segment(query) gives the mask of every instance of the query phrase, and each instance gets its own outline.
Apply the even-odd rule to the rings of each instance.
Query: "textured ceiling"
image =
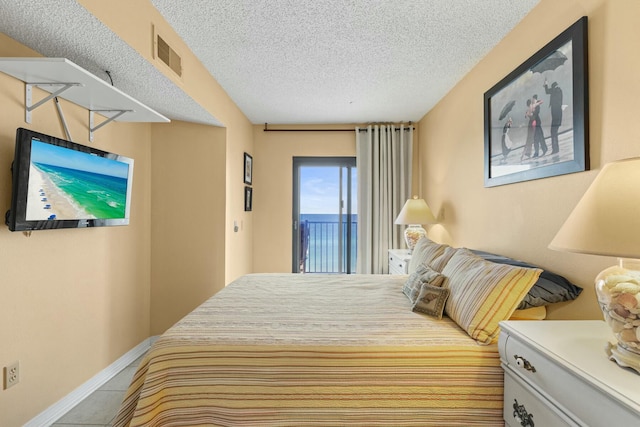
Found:
[[[220,122],[209,113],[102,23],[74,0],[0,0],[0,31],[45,56],[66,58],[92,73],[110,83],[106,70],[110,72],[115,86],[125,93],[171,119],[221,126]]]
[[[253,123],[356,123],[378,121],[417,121],[427,112],[468,72],[537,4],[538,0],[232,0],[221,1],[200,0],[150,0]]]
[[[537,4],[537,0],[242,0],[150,0],[239,107],[253,123],[287,124],[354,123],[419,120]],[[46,56],[67,58],[107,81],[105,70],[109,70],[118,88],[171,119],[219,125],[218,121],[74,0],[0,0],[0,31]]]

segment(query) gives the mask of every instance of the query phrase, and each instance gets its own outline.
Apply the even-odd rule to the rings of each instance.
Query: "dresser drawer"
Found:
[[[563,366],[566,362],[561,359],[554,359],[551,355],[541,353],[516,337],[505,334],[501,334],[499,347],[505,373],[505,378],[510,377],[522,379],[521,384],[528,384],[553,405],[559,408],[580,426],[638,425],[638,415],[634,411]],[[510,401],[505,400],[505,406]],[[602,350],[604,356],[604,345]]]
[[[400,275],[407,274],[407,267],[405,263],[394,264],[390,262],[389,265],[389,274]]]
[[[548,402],[544,397],[528,386],[520,379],[513,374],[506,371],[504,381],[504,405],[503,416],[507,425],[511,427],[567,427],[565,426],[577,427],[578,425],[573,422],[564,414]]]
[[[390,250],[389,253],[388,264],[389,270],[389,274],[395,274],[397,275],[408,274],[408,266],[411,256],[403,251],[399,250]]]

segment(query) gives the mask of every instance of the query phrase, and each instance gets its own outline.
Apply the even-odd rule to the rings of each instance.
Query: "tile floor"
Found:
[[[86,398],[54,423],[51,427],[76,427],[80,426],[89,427],[97,426],[104,427],[110,427],[118,411],[130,382],[142,358],[142,356],[135,361],[123,370],[97,390]]]

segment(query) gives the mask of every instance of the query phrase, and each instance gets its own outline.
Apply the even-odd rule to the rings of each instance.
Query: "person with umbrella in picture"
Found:
[[[505,162],[507,157],[511,150],[513,144],[509,136],[509,131],[511,127],[513,122],[510,116],[503,127],[501,143],[503,159],[502,158],[503,163]]]
[[[563,98],[563,93],[557,82],[553,82],[549,88],[547,80],[544,83],[545,93],[550,95],[549,103],[549,107],[551,110],[551,125],[550,129],[552,154],[555,154],[559,152],[558,130],[562,122],[563,114],[562,106]]]
[[[510,116],[507,121],[503,127],[502,132],[501,145],[503,158],[502,161],[506,161],[506,159],[513,145],[508,133],[512,125],[512,120]],[[501,122],[509,113],[515,104],[515,99],[507,103],[503,108],[498,118]]]
[[[543,101],[538,99],[538,95],[534,94],[532,98],[533,108],[533,113],[532,117],[534,130],[533,140],[534,146],[534,158],[539,157],[540,153],[540,150],[542,150],[542,156],[544,156],[548,149],[545,140],[544,134],[540,117],[540,105]]]
[[[552,111],[551,136],[552,154],[556,154],[559,150],[558,141],[558,129],[562,120],[562,92],[555,82],[555,88],[559,89],[556,91],[553,83],[551,89],[549,89],[545,78],[544,88],[547,94],[551,95],[551,91],[555,91],[555,98],[550,99],[550,107]],[[565,63],[568,59],[566,55],[559,50],[556,50],[535,65],[530,69],[532,73],[539,73],[543,75],[546,73],[552,72]],[[559,96],[560,101],[558,104],[558,97]]]
[[[533,97],[535,98],[527,99],[526,103],[527,109],[525,113],[525,117],[528,121],[527,134],[525,145],[521,157],[521,162],[526,158],[530,158],[532,153],[532,149],[534,145],[536,131],[536,127],[537,123],[534,116],[536,107],[539,107],[539,104],[543,102],[537,99],[537,97]]]

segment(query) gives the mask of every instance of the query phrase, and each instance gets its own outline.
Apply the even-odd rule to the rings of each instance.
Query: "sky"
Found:
[[[72,169],[86,171],[99,174],[123,178],[127,179],[129,165],[126,163],[93,155],[86,153],[42,142],[36,140],[32,140],[31,157],[31,161],[35,163],[40,163]]]
[[[337,214],[339,206],[339,167],[332,167],[305,166],[301,168],[300,177],[300,213],[305,214]],[[357,184],[356,179],[352,179],[352,213],[356,214],[356,202]],[[346,189],[343,194],[346,203]],[[346,186],[346,176],[343,177]],[[353,169],[355,175],[355,169]]]

